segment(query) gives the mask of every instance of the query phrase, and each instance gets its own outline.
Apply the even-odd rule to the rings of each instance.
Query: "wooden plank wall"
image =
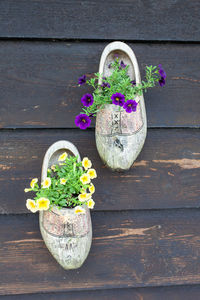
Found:
[[[0,5],[0,169],[0,299],[132,299],[157,300],[164,299],[200,299],[200,187],[199,183],[200,173],[200,113],[200,63],[200,2],[196,0],[185,1],[131,0],[83,1],[15,0],[1,0]],[[121,40],[127,42],[135,52],[142,70],[146,64],[162,64],[167,73],[167,85],[163,88],[156,88],[145,95],[148,121],[148,136],[143,150],[132,169],[125,173],[113,173],[103,166],[96,150],[94,136],[94,123],[91,129],[83,132],[74,127],[74,118],[80,109],[80,97],[88,89],[77,87],[77,78],[84,73],[90,75],[98,70],[100,56],[106,44],[113,40]],[[25,207],[26,194],[22,191],[31,178],[40,176],[42,160],[47,147],[59,139],[71,140],[79,149],[82,157],[88,155],[92,160],[99,176],[96,182],[95,209],[92,213],[94,236],[90,255],[81,269],[72,271],[65,271],[55,262],[44,245],[38,228],[38,215],[29,214]]]

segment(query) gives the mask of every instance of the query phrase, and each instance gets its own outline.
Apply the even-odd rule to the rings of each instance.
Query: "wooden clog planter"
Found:
[[[128,113],[122,108],[119,112],[119,108],[113,104],[107,104],[102,110],[97,113],[96,122],[96,144],[100,157],[107,166],[113,170],[118,171],[128,170],[136,159],[140,152],[144,144],[147,130],[147,124],[145,106],[143,94],[135,99],[138,103],[136,112]],[[124,43],[120,42],[113,42],[106,46],[101,57],[99,69],[99,73],[106,77],[111,75],[112,69],[108,68],[109,64],[113,62],[116,56],[125,63],[129,65],[128,73],[131,79],[136,81],[136,86],[141,82],[140,73],[137,61],[134,53],[130,47]],[[101,80],[99,80],[99,84],[102,84]]]
[[[47,247],[53,256],[64,269],[75,269],[81,266],[87,257],[91,246],[92,238],[92,227],[90,215],[90,211],[86,205],[84,206],[86,213],[78,215],[74,213],[74,209],[63,208],[61,209],[54,207],[49,211],[40,211],[39,216],[40,230],[44,241]],[[60,141],[53,144],[46,152],[43,162],[41,180],[43,182],[47,176],[47,169],[53,165],[58,164],[58,158],[63,152],[67,152],[70,155],[78,156],[78,160],[80,161],[80,156],[76,147],[68,141]]]

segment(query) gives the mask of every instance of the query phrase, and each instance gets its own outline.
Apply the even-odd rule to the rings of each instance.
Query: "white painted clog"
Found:
[[[119,107],[113,104],[108,104],[101,110],[97,113],[95,134],[96,136],[96,143],[97,149],[102,160],[108,167],[115,171],[121,171],[128,170],[132,165],[141,151],[145,141],[147,130],[147,123],[145,105],[143,95],[135,97],[138,103],[136,112],[128,113],[123,109],[119,112]],[[101,57],[99,69],[99,73],[106,77],[110,76],[112,71],[109,67],[109,64],[113,62],[116,56],[125,63],[129,65],[128,73],[131,79],[136,81],[136,85],[141,84],[140,72],[135,54],[129,46],[122,42],[113,42],[107,45],[104,50]],[[102,83],[100,78],[99,83],[100,85]]]
[[[92,228],[90,212],[87,206],[84,206],[86,213],[78,215],[74,213],[74,208],[72,209],[65,208],[59,209],[57,207],[53,207],[51,211],[40,211],[39,218],[40,230],[44,241],[48,249],[59,264],[65,269],[75,269],[81,266],[87,257],[91,246],[92,238]],[[51,146],[46,153],[43,162],[41,180],[44,181],[47,176],[47,169],[53,165],[58,164],[58,158],[63,152],[67,152],[69,155],[78,156],[78,160],[80,161],[80,155],[76,147],[71,143],[67,141],[58,141]]]

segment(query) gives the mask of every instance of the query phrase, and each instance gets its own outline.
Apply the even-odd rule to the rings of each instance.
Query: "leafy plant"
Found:
[[[26,205],[28,209],[34,212],[41,210],[48,210],[53,206],[69,208],[75,208],[75,212],[80,213],[84,213],[84,210],[81,206],[85,203],[89,208],[93,208],[95,203],[92,198],[92,194],[95,192],[95,188],[91,181],[93,179],[97,177],[95,169],[91,168],[92,164],[90,160],[86,157],[80,162],[78,162],[78,158],[73,156],[68,156],[66,152],[65,152],[59,157],[58,161],[61,161],[56,165],[52,165],[50,169],[48,169],[47,173],[47,177],[42,183],[40,188],[37,178],[32,179],[30,184],[30,188],[26,188],[24,192],[29,192],[31,191],[35,193],[34,199],[27,199]]]
[[[90,126],[91,121],[91,117],[96,116],[96,113],[101,109],[103,109],[106,104],[113,104],[119,106],[119,110],[124,108],[128,114],[136,110],[138,103],[135,96],[141,96],[143,91],[146,92],[148,88],[151,88],[155,86],[158,81],[160,86],[164,86],[165,82],[166,74],[161,65],[157,66],[146,66],[145,71],[145,80],[138,84],[133,80],[131,80],[128,74],[129,65],[125,65],[123,61],[119,62],[119,58],[116,58],[113,63],[108,66],[112,71],[111,75],[107,77],[103,77],[101,73],[95,73],[93,78],[87,80],[85,75],[81,76],[78,81],[79,85],[87,84],[95,89],[92,94],[86,94],[80,99],[83,105],[82,112],[76,117],[75,122],[76,126],[80,127],[81,129],[85,129]],[[103,83],[98,84],[99,80]]]

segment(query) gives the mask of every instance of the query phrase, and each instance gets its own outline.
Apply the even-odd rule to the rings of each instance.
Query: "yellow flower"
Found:
[[[84,159],[83,157],[82,164],[82,165],[85,169],[86,170],[90,168],[91,168],[92,164],[90,160],[86,157]]]
[[[45,188],[49,188],[51,184],[51,180],[48,176],[42,183],[42,187]]]
[[[95,187],[92,183],[89,188],[90,193],[93,194],[95,191]]]
[[[67,157],[68,156],[66,152],[65,152],[59,156],[58,161],[65,161]]]
[[[26,204],[27,210],[28,208],[31,212],[35,213],[38,209],[37,205],[35,201],[31,199],[27,199]]]
[[[89,193],[83,193],[78,196],[79,201],[84,202],[88,200],[89,198],[90,200],[91,194]]]
[[[87,173],[91,179],[93,179],[97,177],[96,170],[94,169],[89,169],[87,172]]]
[[[87,204],[88,208],[93,209],[95,204],[96,203],[92,200],[94,199],[89,199],[87,202]]]
[[[26,193],[32,190],[31,188],[25,188],[24,191]]]
[[[56,167],[57,166],[53,165],[52,164],[51,168],[55,173],[56,168]]]
[[[39,179],[36,178],[32,179],[32,180],[30,184],[30,187],[33,188],[34,188],[35,184],[39,181],[37,180]]]
[[[65,184],[67,180],[68,179],[62,178],[60,178],[60,184],[65,185]]]
[[[90,176],[88,174],[84,174],[80,177],[80,181],[84,184],[89,184],[90,182]]]
[[[48,210],[50,205],[50,203],[49,199],[42,197],[41,198],[37,200],[37,202],[38,210],[42,211],[43,210]]]
[[[85,209],[80,206],[76,206],[75,209],[75,214],[85,214]]]

